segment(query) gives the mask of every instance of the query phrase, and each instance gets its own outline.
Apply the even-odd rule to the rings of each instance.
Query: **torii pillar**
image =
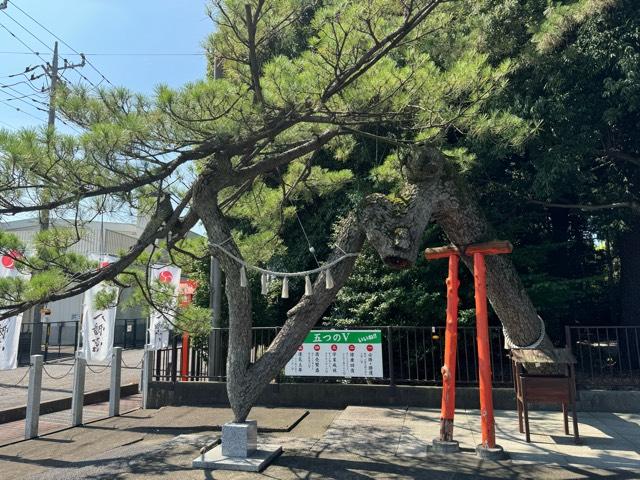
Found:
[[[438,453],[454,453],[459,451],[459,443],[453,437],[455,406],[455,391],[457,344],[459,289],[459,257],[460,253],[457,247],[453,246],[425,249],[425,259],[430,260],[448,258],[448,276],[446,281],[447,295],[444,362],[441,371],[443,379],[443,385],[441,405],[440,434],[439,438],[433,440],[433,450]]]
[[[485,255],[509,254],[514,249],[508,241],[494,241],[468,246],[465,250],[465,254],[473,257],[476,317],[479,387],[481,422],[481,437],[482,443],[476,447],[476,452],[481,458],[492,459],[503,458],[504,454],[503,448],[496,444],[495,435],[495,425],[492,392],[492,376],[488,321],[486,285],[486,274]]]
[[[495,241],[475,244],[465,247],[464,254],[473,258],[476,313],[478,364],[482,443],[475,448],[480,458],[493,459],[503,458],[504,454],[503,449],[495,442],[495,425],[492,395],[492,378],[487,305],[485,255],[493,255],[511,253],[513,247],[508,241]],[[434,451],[441,453],[454,453],[459,451],[459,445],[453,438],[453,432],[455,409],[455,380],[457,347],[458,295],[459,282],[458,277],[458,269],[461,252],[455,245],[425,249],[425,258],[429,260],[449,258],[449,272],[447,280],[447,303],[444,360],[442,370],[443,382],[440,437],[433,440]]]

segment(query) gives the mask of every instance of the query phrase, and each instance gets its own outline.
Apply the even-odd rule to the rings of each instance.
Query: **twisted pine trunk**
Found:
[[[514,343],[522,346],[531,345],[540,337],[541,327],[537,312],[522,283],[509,255],[486,255],[487,296],[496,314]],[[494,232],[478,205],[475,196],[462,181],[453,174],[449,174],[442,182],[442,192],[434,213],[434,219],[441,227],[451,242],[462,249],[470,244],[496,240]],[[473,272],[473,258],[462,256],[462,262]],[[546,337],[540,348],[552,347],[551,341]]]
[[[460,246],[492,239],[491,229],[476,204],[474,199],[449,170],[444,157],[435,149],[425,148],[406,161],[404,171],[408,184],[397,200],[378,194],[368,196],[358,209],[338,224],[335,247],[327,262],[339,257],[345,252],[355,253],[360,251],[365,240],[369,241],[387,265],[397,269],[411,267],[415,262],[423,233],[433,215],[454,244]],[[335,287],[330,290],[325,289],[325,274],[318,275],[311,296],[303,296],[289,312],[282,328],[262,357],[252,364],[250,356],[251,347],[252,311],[250,289],[240,286],[240,265],[213,246],[210,252],[218,257],[226,277],[225,290],[229,306],[229,347],[227,361],[227,392],[236,422],[244,422],[264,388],[282,369],[310,330],[322,316],[352,272],[355,258],[349,257],[332,268]],[[487,257],[488,294],[490,301],[512,339],[519,344],[531,344],[538,336],[540,327],[536,312],[507,256]],[[218,192],[227,172],[217,172],[201,179],[194,189],[193,207],[204,225],[211,245],[223,243],[234,255],[241,257],[239,250],[231,238],[231,230],[218,205]],[[469,265],[469,259],[462,258]]]

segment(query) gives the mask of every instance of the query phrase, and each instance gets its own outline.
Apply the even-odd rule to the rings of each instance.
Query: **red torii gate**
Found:
[[[485,255],[510,254],[514,247],[507,241],[494,241],[466,246],[463,255],[473,256],[478,360],[482,442],[476,449],[479,456],[487,458],[497,458],[503,454],[502,448],[496,444],[492,391],[492,379],[486,289],[486,276]],[[454,245],[425,249],[425,258],[429,260],[449,258],[449,269],[447,281],[447,298],[444,363],[442,368],[443,382],[441,413],[440,437],[433,441],[434,450],[443,453],[450,453],[459,451],[458,443],[453,438],[453,432],[455,409],[455,381],[456,369],[459,286],[458,272],[459,268],[460,249]]]

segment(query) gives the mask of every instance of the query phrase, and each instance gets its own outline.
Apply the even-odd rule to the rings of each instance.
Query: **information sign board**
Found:
[[[285,376],[357,377],[378,378],[383,378],[382,347],[382,335],[380,330],[312,330],[307,336],[285,368]]]

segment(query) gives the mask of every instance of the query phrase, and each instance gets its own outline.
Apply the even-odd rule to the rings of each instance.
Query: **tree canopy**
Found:
[[[549,263],[523,255],[515,259],[529,276],[532,294],[538,287],[548,297],[563,276],[558,259],[582,253],[582,267],[565,278],[564,286],[592,277],[596,283],[603,256],[594,250],[601,222],[633,223],[625,217],[557,216],[557,211],[634,210],[637,145],[632,124],[636,109],[637,23],[621,21],[627,11],[637,21],[631,1],[584,0],[567,2],[470,0],[411,2],[402,0],[326,1],[213,0],[208,6],[216,29],[206,43],[210,58],[209,76],[176,90],[160,84],[149,98],[121,88],[101,90],[64,86],[55,99],[65,118],[83,130],[78,136],[51,129],[0,132],[0,168],[3,174],[0,216],[46,212],[63,219],[38,235],[32,252],[7,233],[0,236],[0,250],[13,256],[31,279],[0,279],[1,318],[45,302],[73,296],[104,280],[138,287],[149,302],[154,295],[144,277],[145,266],[164,254],[202,276],[202,261],[217,255],[225,272],[230,336],[229,396],[238,420],[243,420],[265,382],[276,374],[308,330],[326,314],[333,321],[348,321],[350,316],[373,323],[400,314],[399,322],[411,321],[416,309],[433,307],[436,266],[392,274],[374,262],[374,251],[387,267],[402,270],[414,265],[424,244],[448,241],[460,246],[504,235],[549,255]],[[307,268],[363,250],[353,281],[343,290],[355,266],[352,256],[335,266],[335,288],[321,289],[326,273],[318,276],[313,293],[274,307],[273,296],[258,300],[250,288],[243,288],[238,260],[287,271]],[[150,217],[137,243],[110,266],[99,269],[68,249],[82,234],[83,225],[97,215],[126,210]],[[512,338],[524,346],[539,336],[537,312],[509,258],[488,260],[488,293],[495,311]],[[248,356],[255,306],[285,317],[283,328],[263,358],[252,364]],[[200,222],[206,231],[207,243],[189,241],[186,234]],[[183,314],[190,329],[208,314],[202,310]],[[429,281],[408,294],[408,289],[428,277]]]

